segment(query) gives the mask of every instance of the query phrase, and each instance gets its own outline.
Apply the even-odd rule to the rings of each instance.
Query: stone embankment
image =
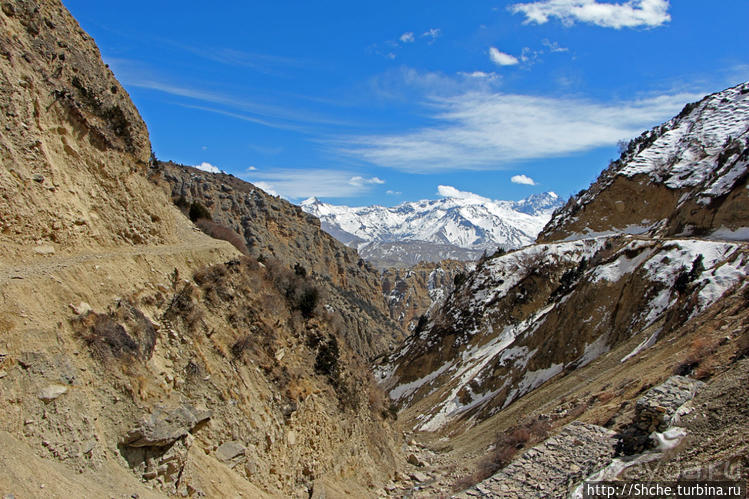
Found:
[[[494,475],[471,488],[453,497],[464,499],[478,497],[528,498],[543,497],[561,497],[566,495],[573,485],[588,476],[595,470],[605,465],[613,458],[616,441],[616,433],[600,426],[579,422],[574,422],[567,425],[557,434],[525,452],[506,467]]]

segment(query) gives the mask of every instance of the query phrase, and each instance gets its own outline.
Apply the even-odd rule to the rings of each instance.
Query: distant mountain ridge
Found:
[[[446,258],[475,259],[485,250],[494,251],[498,247],[513,249],[531,244],[550,218],[554,210],[562,205],[561,199],[553,192],[537,194],[519,201],[504,201],[494,200],[447,186],[439,186],[442,199],[408,202],[392,207],[375,206],[353,207],[328,204],[313,197],[302,202],[301,206],[304,211],[320,218],[322,228],[346,245],[357,248],[363,256],[376,264],[401,265],[414,265],[413,249],[417,247],[419,260],[438,261]]]

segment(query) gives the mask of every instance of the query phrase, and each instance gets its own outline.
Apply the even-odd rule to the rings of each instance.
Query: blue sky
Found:
[[[565,198],[590,184],[617,154],[617,143],[673,116],[689,101],[749,79],[749,2],[743,0],[700,1],[637,0],[610,2],[591,0],[547,0],[518,2],[434,0],[359,2],[349,0],[260,2],[118,1],[62,0],[81,24],[96,39],[104,58],[127,89],[149,127],[154,151],[160,159],[195,165],[208,163],[296,202],[313,195],[338,204],[383,204],[437,197],[437,185],[447,185],[494,199],[517,199],[552,189]]]

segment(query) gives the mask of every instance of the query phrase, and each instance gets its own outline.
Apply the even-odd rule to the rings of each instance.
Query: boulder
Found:
[[[153,413],[142,420],[137,427],[130,430],[122,439],[122,444],[131,447],[161,447],[169,445],[189,433],[198,425],[210,419],[211,411],[198,409],[188,404],[184,404],[171,410],[156,408]]]
[[[54,400],[64,394],[68,391],[68,387],[63,385],[52,384],[54,385],[49,385],[40,390],[38,394],[38,398],[45,402],[49,402]]]
[[[215,452],[217,458],[221,461],[226,463],[235,460],[235,459],[244,457],[246,449],[242,443],[238,441],[227,441],[220,445]]]

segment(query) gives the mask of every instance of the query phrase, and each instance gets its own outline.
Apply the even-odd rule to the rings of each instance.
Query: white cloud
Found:
[[[535,2],[514,4],[508,8],[514,13],[523,13],[526,17],[525,23],[533,23],[544,24],[552,17],[559,18],[563,24],[570,26],[576,21],[616,29],[641,27],[657,27],[672,20],[668,12],[670,5],[668,0],[630,0],[625,3],[601,3],[595,0],[545,0]]]
[[[387,190],[386,193],[387,195],[391,195],[395,196],[403,194],[402,193],[401,191]]]
[[[432,41],[441,36],[441,30],[437,28],[432,28],[422,34],[421,37],[424,38],[424,37],[433,39],[432,40]]]
[[[349,184],[355,186],[360,187],[366,185],[378,185],[386,183],[377,177],[367,178],[360,176],[354,176],[349,179]]]
[[[452,186],[440,185],[438,187],[438,193],[440,196],[448,198],[463,199],[481,203],[486,203],[492,201],[489,199],[481,196],[470,192],[465,191],[461,191]]]
[[[182,98],[177,104],[184,107],[223,115],[268,127],[301,131],[309,131],[313,129],[301,125],[351,125],[314,113],[305,111],[299,106],[290,106],[287,100],[283,105],[268,104],[267,100],[250,98],[221,91],[210,91],[168,82],[168,78],[149,66],[128,59],[108,58],[120,81],[126,86],[146,89]],[[222,108],[210,107],[204,103],[222,106]],[[205,104],[188,104],[189,101],[200,102]]]
[[[246,171],[248,172],[253,171],[257,171],[257,168],[254,166],[249,166]]]
[[[454,169],[496,169],[513,161],[563,156],[599,147],[615,145],[620,140],[638,135],[641,131],[675,115],[687,102],[699,99],[703,94],[679,93],[619,102],[600,102],[577,98],[559,98],[500,93],[483,90],[477,90],[446,97],[432,97],[429,102],[432,109],[433,125],[399,134],[359,136],[339,142],[339,151],[380,166],[415,172],[430,172]]]
[[[399,39],[403,43],[413,43],[415,40],[414,33],[412,32],[406,32],[401,35]]]
[[[561,47],[557,42],[553,42],[547,39],[543,39],[542,44],[548,49],[550,53],[556,53],[569,52],[569,49],[565,47]]]
[[[511,182],[513,183],[525,185],[535,186],[536,182],[531,178],[523,174],[519,175],[516,175],[511,177]]]
[[[200,165],[196,165],[195,168],[209,173],[222,173],[222,171],[217,167],[207,162],[202,162]]]
[[[494,47],[490,47],[489,52],[490,59],[496,64],[502,66],[516,65],[519,61],[517,58],[509,54],[500,51]]]
[[[269,194],[273,196],[279,196],[279,195],[274,189],[272,185],[266,182],[262,181],[256,181],[258,182],[254,182],[254,185]]]
[[[494,73],[475,72],[471,73],[458,73],[459,78],[439,72],[420,71],[404,66],[389,69],[389,70],[370,79],[369,83],[371,92],[377,97],[384,100],[398,100],[406,102],[413,102],[423,100],[425,94],[435,96],[450,96],[470,91],[485,90],[494,87],[501,77]]]
[[[386,182],[378,177],[367,178],[359,175],[354,175],[351,171],[320,169],[277,169],[269,171],[265,169],[261,172],[248,172],[242,177],[269,193],[282,196],[291,199],[305,199],[313,196],[334,198],[341,197],[350,197],[363,194],[371,190],[375,186]]]
[[[493,72],[488,73],[481,71],[474,71],[470,73],[464,72],[459,72],[458,75],[463,77],[475,79],[492,81],[498,79],[500,76]]]

